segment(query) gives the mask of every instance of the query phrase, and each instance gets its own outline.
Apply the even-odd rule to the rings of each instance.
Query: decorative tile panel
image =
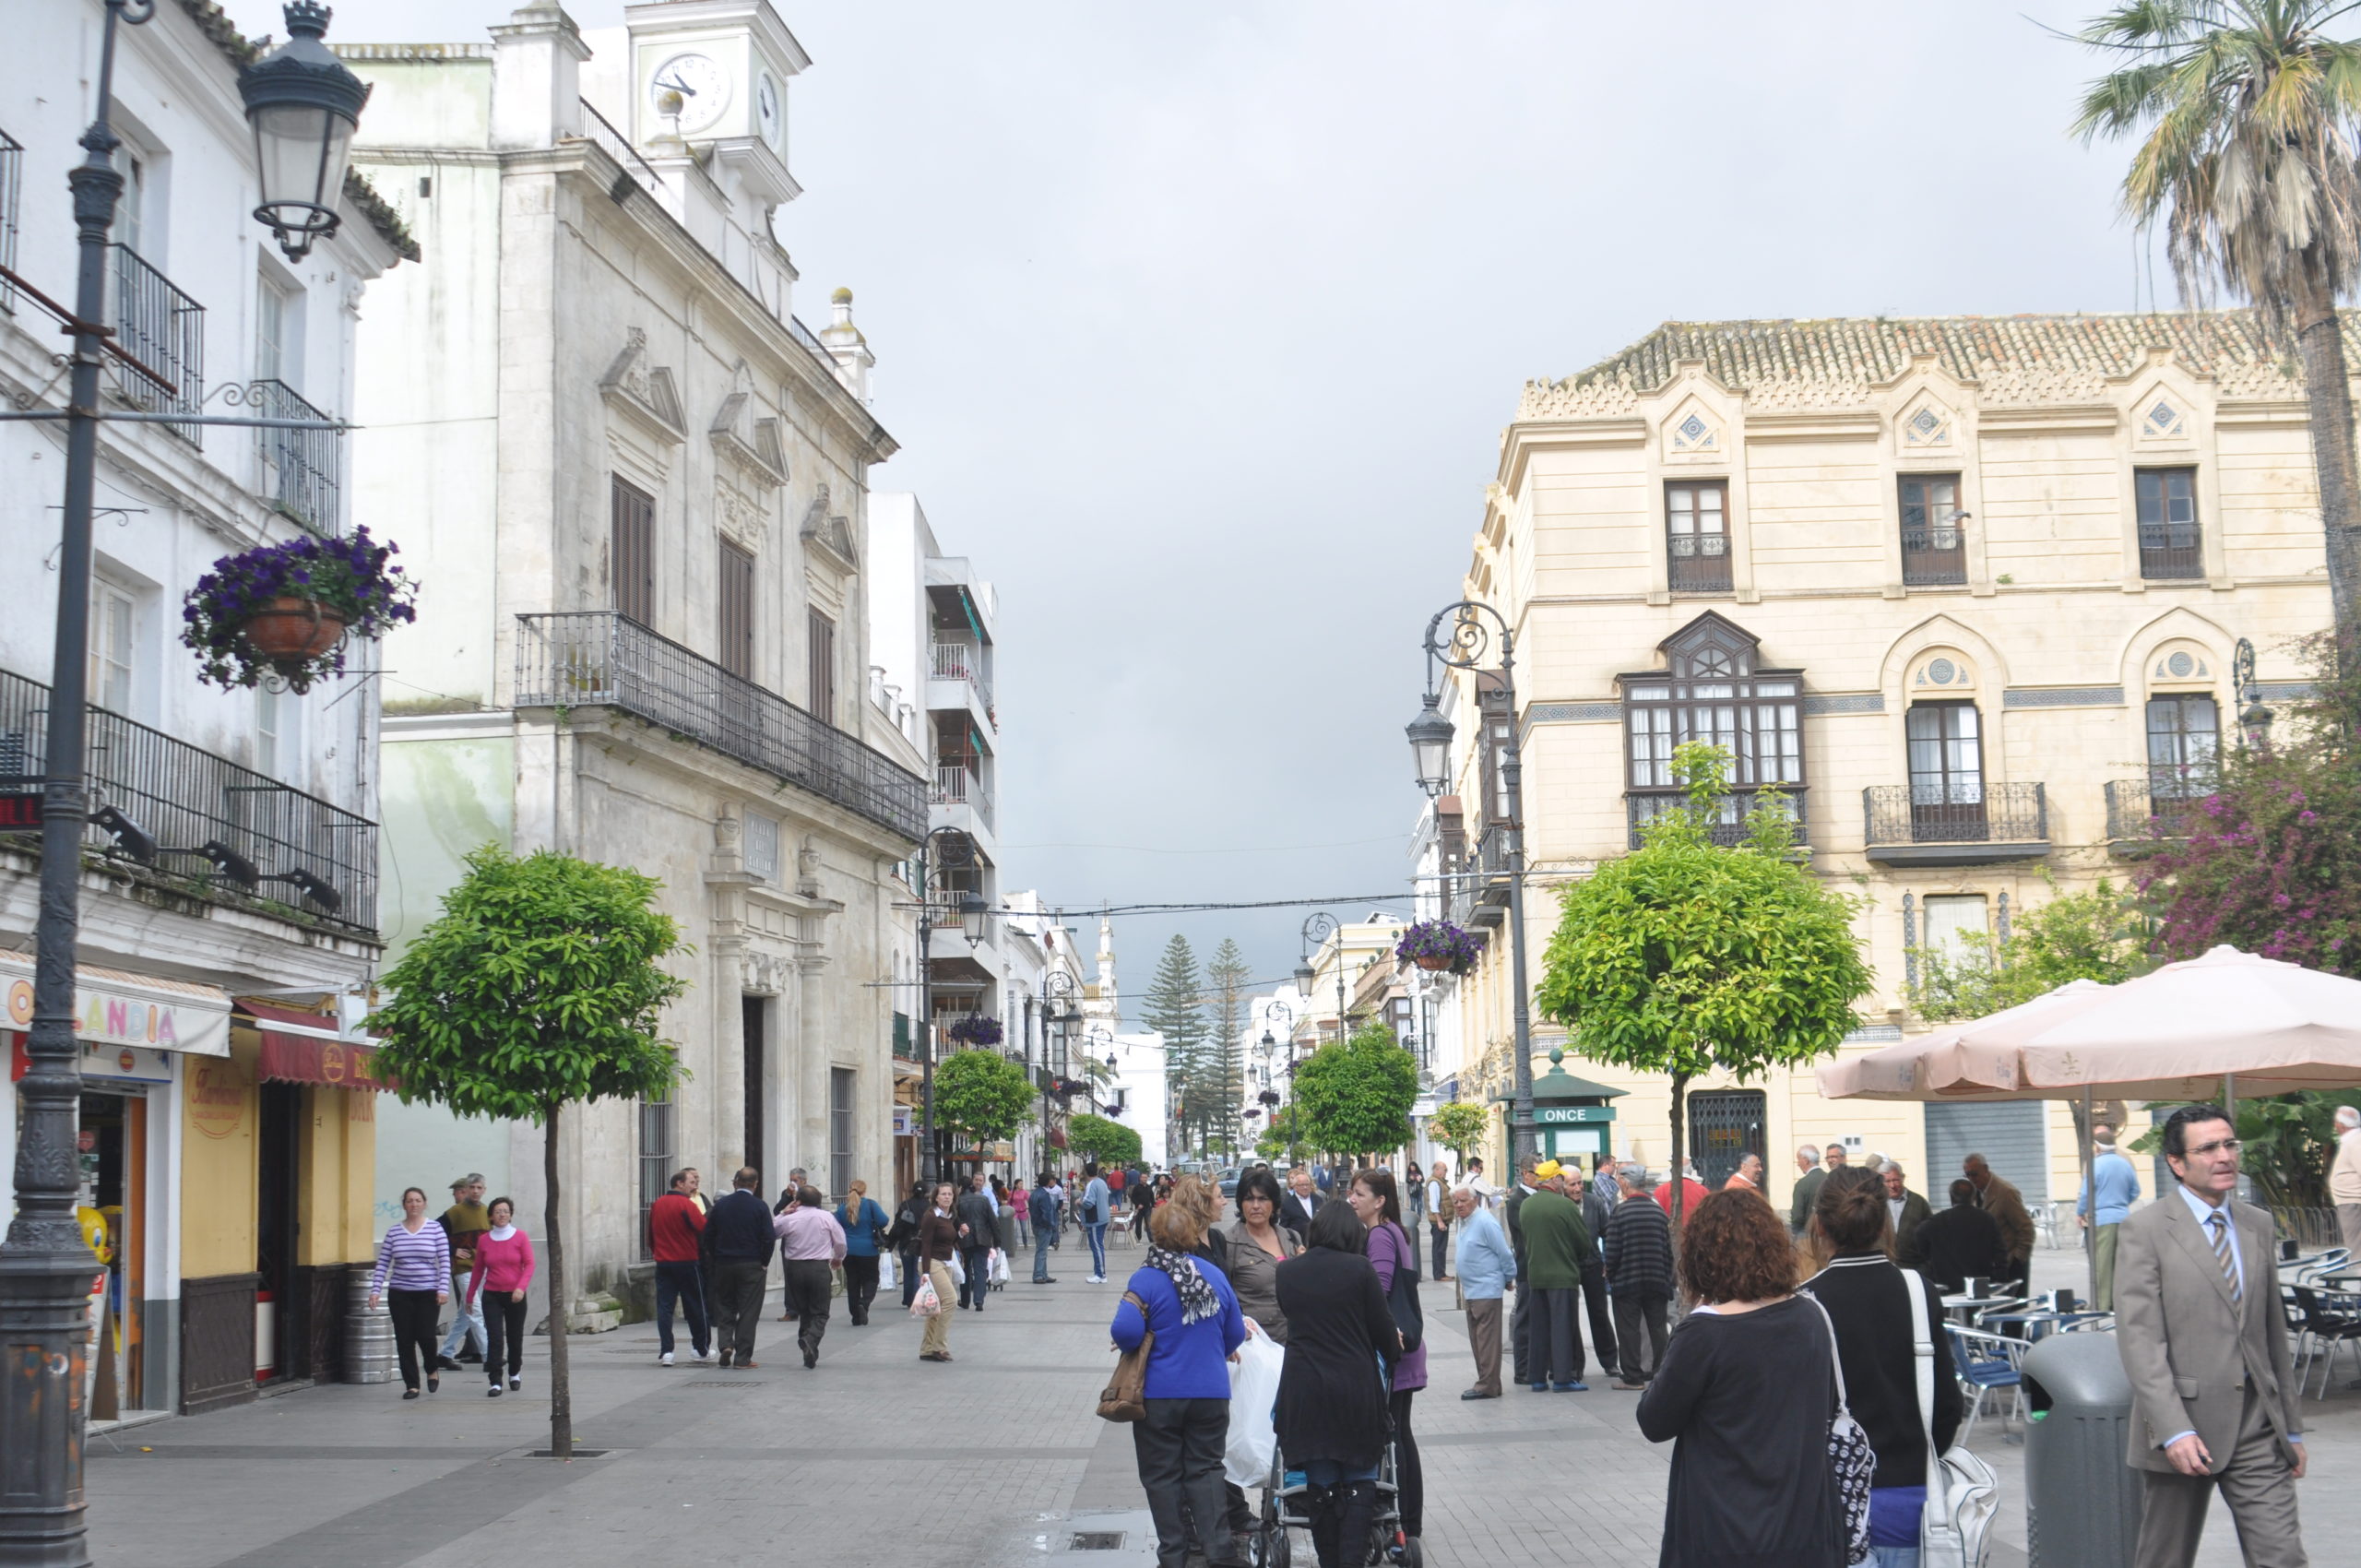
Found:
[[[1807,694],[1803,699],[1803,713],[1809,717],[1846,714],[1877,714],[1885,712],[1883,695],[1879,693],[1860,694]]]
[[[1900,428],[1902,445],[1906,449],[1922,450],[1945,448],[1952,445],[1952,415],[1940,403],[1923,401],[1903,419]]]
[[[1666,451],[1670,456],[1691,456],[1718,455],[1722,450],[1720,426],[1691,400],[1667,427],[1666,433]]]
[[[2142,415],[2140,430],[2143,437],[2153,440],[2183,439],[2187,434],[2185,411],[2174,398],[2160,395],[2147,404]]]
[[[2124,687],[2118,685],[2103,686],[2044,688],[2012,688],[2003,694],[2003,707],[2010,708],[2118,707],[2125,702]]]
[[[1619,701],[1563,704],[1534,704],[1526,709],[1527,723],[1617,722],[1620,720],[1622,708]]]

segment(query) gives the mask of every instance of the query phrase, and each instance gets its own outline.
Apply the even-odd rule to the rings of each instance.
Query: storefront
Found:
[[[136,1410],[170,1410],[178,1404],[180,1212],[174,1199],[180,1160],[183,1088],[230,1054],[230,998],[213,987],[87,966],[77,972],[77,1033],[83,1046],[77,1135],[78,1207],[104,1272],[93,1277],[93,1341],[88,1394],[92,1420],[106,1420]],[[25,1038],[32,1015],[33,959],[30,955],[0,951],[0,1026],[14,1082],[29,1069]],[[13,1166],[18,1118],[12,1114],[0,1128],[0,1154]]]

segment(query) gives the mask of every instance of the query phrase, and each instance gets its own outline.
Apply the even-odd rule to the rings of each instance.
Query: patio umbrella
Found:
[[[2025,1094],[2018,1051],[2012,1044],[1995,1043],[1996,1030],[2028,1023],[2108,989],[2093,980],[2080,980],[2004,1012],[1954,1025],[1857,1057],[1828,1063],[1816,1074],[1820,1091],[1825,1097],[1912,1101],[1939,1100],[1987,1101],[2044,1097]]]

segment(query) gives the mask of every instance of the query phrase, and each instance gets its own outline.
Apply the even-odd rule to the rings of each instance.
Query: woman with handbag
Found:
[[[1841,1568],[1849,1560],[1845,1508],[1831,1454],[1832,1424],[1840,1408],[1837,1365],[1827,1319],[1816,1303],[1795,1293],[1796,1253],[1785,1219],[1750,1192],[1712,1194],[1687,1218],[1679,1240],[1679,1279],[1696,1304],[1674,1334],[1637,1407],[1638,1428],[1650,1442],[1674,1441],[1659,1568],[1722,1568],[1740,1561],[1752,1568]]]
[[[914,1182],[908,1196],[896,1210],[894,1222],[884,1241],[896,1253],[900,1264],[902,1305],[907,1312],[915,1301],[920,1277],[919,1235],[928,1206],[928,1190],[924,1182]]]
[[[1391,1366],[1401,1358],[1400,1335],[1367,1253],[1370,1233],[1346,1205],[1323,1205],[1311,1219],[1306,1250],[1275,1269],[1276,1305],[1287,1326],[1287,1347],[1277,1396],[1275,1421],[1278,1449],[1289,1469],[1302,1471],[1311,1488],[1311,1531],[1320,1568],[1364,1568],[1377,1502],[1376,1484],[1390,1426]]]
[[[847,1197],[835,1215],[846,1239],[846,1253],[843,1266],[848,1311],[852,1325],[865,1325],[878,1288],[881,1239],[888,1226],[883,1207],[868,1197],[865,1182],[856,1178],[848,1183]]]
[[[1394,1431],[1397,1498],[1404,1535],[1416,1539],[1422,1532],[1423,1473],[1411,1426],[1413,1395],[1427,1385],[1427,1355],[1422,1335],[1422,1313],[1416,1292],[1419,1275],[1417,1243],[1406,1235],[1393,1172],[1382,1166],[1355,1172],[1347,1194],[1347,1206],[1369,1231],[1368,1258],[1387,1298],[1389,1310],[1406,1348],[1393,1368],[1391,1410]]]
[[[1247,1560],[1227,1527],[1223,1481],[1230,1387],[1227,1361],[1245,1340],[1246,1327],[1235,1296],[1222,1273],[1190,1255],[1202,1240],[1202,1217],[1193,1206],[1168,1203],[1155,1211],[1146,1261],[1131,1277],[1112,1319],[1111,1335],[1118,1348],[1129,1353],[1146,1347],[1142,1417],[1133,1425],[1136,1465],[1157,1529],[1158,1568],[1182,1568],[1189,1555],[1188,1525],[1196,1521],[1211,1568],[1244,1568]]]
[[[927,1316],[919,1360],[945,1363],[953,1360],[947,1348],[947,1324],[958,1288],[949,1267],[958,1250],[962,1226],[955,1210],[955,1190],[952,1182],[937,1182],[919,1223],[917,1251],[936,1301],[936,1310]]]
[[[1945,1334],[1931,1332],[1931,1411],[1921,1413],[1911,1289],[1921,1292],[1929,1326],[1943,1321],[1940,1292],[1925,1277],[1904,1273],[1891,1262],[1892,1218],[1880,1173],[1847,1166],[1830,1173],[1816,1196],[1808,1223],[1813,1241],[1829,1261],[1804,1287],[1823,1307],[1835,1328],[1849,1408],[1867,1434],[1878,1459],[1870,1499],[1869,1559],[1880,1568],[1919,1568],[1929,1461],[1928,1433],[1930,1427],[1937,1455],[1951,1447],[1963,1416],[1963,1403]]]

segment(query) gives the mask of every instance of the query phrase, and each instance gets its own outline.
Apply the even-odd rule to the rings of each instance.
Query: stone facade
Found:
[[[1739,786],[1779,782],[1799,804],[1817,871],[1864,901],[1858,929],[1878,973],[1855,1050],[1916,1031],[1908,980],[1929,944],[1972,948],[2058,892],[2130,875],[2153,812],[2165,812],[2213,740],[2234,743],[2233,651],[2251,639],[2266,698],[2302,682],[2289,640],[2327,624],[2329,611],[2301,381],[2243,312],[2199,315],[1671,324],[1580,376],[1526,386],[1489,492],[1464,588],[1500,608],[1516,630],[1533,980],[1557,912],[1552,888],[1628,847],[1679,740],[1717,738],[1741,752]],[[1834,1138],[1904,1159],[1915,1188],[1940,1191],[1963,1143],[2007,1143],[2030,1195],[2071,1194],[2074,1157],[2067,1115],[1821,1101],[1807,1071],[1749,1086],[1706,1082],[1708,1145],[1763,1149],[1782,1196],[1797,1144]],[[1501,898],[1485,899],[1497,787],[1472,683],[1449,693],[1468,849],[1453,908],[1495,932],[1483,965],[1461,988],[1462,1098],[1507,1075],[1511,1032]],[[1668,1153],[1667,1087],[1573,1060],[1568,1066],[1622,1088],[1615,1148],[1662,1165]],[[1563,1032],[1536,1023],[1536,1055]]]

